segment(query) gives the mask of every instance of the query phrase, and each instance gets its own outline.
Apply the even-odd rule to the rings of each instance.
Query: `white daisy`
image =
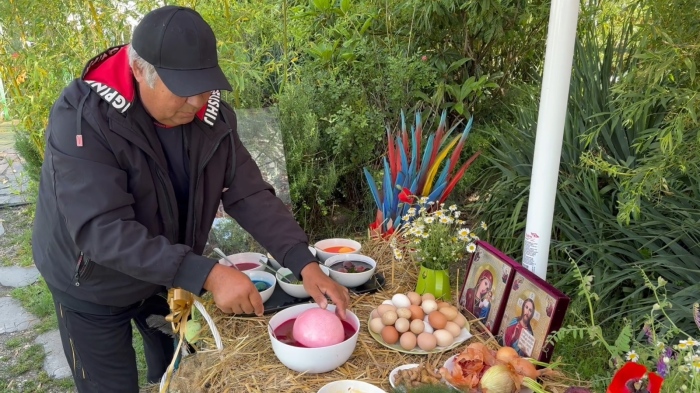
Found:
[[[639,355],[637,354],[635,350],[632,350],[627,353],[626,360],[631,361],[636,363],[639,359]]]
[[[470,253],[474,253],[476,250],[476,245],[473,243],[469,243],[466,247],[467,252]]]

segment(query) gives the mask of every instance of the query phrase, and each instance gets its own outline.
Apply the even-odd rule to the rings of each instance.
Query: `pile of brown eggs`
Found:
[[[391,300],[386,300],[370,313],[369,329],[380,336],[385,343],[392,345],[399,344],[404,350],[411,351],[417,347],[425,351],[430,351],[438,347],[446,347],[452,344],[459,335],[464,327],[469,328],[466,317],[460,313],[456,307],[446,302],[436,301],[434,296],[428,293],[421,295],[415,292],[409,292],[405,294],[394,294]]]

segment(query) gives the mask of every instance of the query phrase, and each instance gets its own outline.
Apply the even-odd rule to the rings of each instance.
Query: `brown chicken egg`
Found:
[[[421,320],[416,319],[410,322],[410,331],[417,335],[421,333],[425,330],[425,325],[423,321]]]
[[[448,321],[452,321],[456,318],[459,313],[457,309],[452,306],[448,306],[450,307],[445,307],[438,310],[446,317]]]
[[[427,300],[431,300],[435,301],[435,296],[433,294],[429,293],[426,293],[421,296],[422,300],[423,301]]]
[[[381,334],[381,336],[383,341],[388,344],[394,344],[398,342],[399,340],[399,334],[397,330],[392,326],[386,326],[382,329]]]
[[[410,323],[408,319],[402,318],[398,318],[400,319],[397,319],[394,325],[394,326],[399,333],[403,333],[408,331],[410,327]]]
[[[417,338],[417,344],[419,348],[425,351],[431,351],[436,347],[437,343],[437,339],[433,334],[424,332],[419,334]]]
[[[464,328],[465,326],[468,330],[469,329],[468,322],[466,318],[463,314],[459,313],[458,313],[457,317],[452,321],[457,324],[460,328]]]
[[[437,303],[438,307],[438,311],[439,310],[443,308],[452,306],[450,304],[450,303],[443,301],[439,301]]]
[[[447,322],[447,319],[444,314],[443,314],[439,311],[432,311],[428,316],[428,320],[430,324],[435,330],[442,329],[444,328]]]
[[[452,321],[448,321],[443,329],[448,331],[451,333],[453,337],[458,337],[461,333],[461,329],[456,323]]]
[[[409,350],[409,351],[414,349],[417,343],[417,338],[415,334],[409,331],[402,334],[400,338],[400,346],[405,350]]]
[[[418,319],[422,320],[424,318],[425,314],[423,310],[420,306],[416,305],[411,305],[409,308],[411,315],[410,319],[413,320]]]
[[[374,318],[370,320],[369,327],[371,331],[375,333],[380,334],[383,329],[385,325],[382,322],[381,318]]]
[[[412,305],[420,305],[422,301],[422,299],[420,295],[418,293],[414,292],[408,292],[406,295],[409,299]]]
[[[396,311],[399,318],[402,318],[411,319],[412,315],[412,313],[410,309],[409,308],[405,308],[401,307],[403,308],[398,308]]]
[[[390,311],[396,311],[396,307],[392,305],[386,304],[381,304],[383,305],[378,306],[377,310],[380,317],[383,316],[385,312]]]

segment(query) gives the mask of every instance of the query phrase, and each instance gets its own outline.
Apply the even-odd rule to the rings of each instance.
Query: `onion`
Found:
[[[515,359],[519,359],[520,357],[514,348],[507,346],[499,348],[496,354],[496,359],[507,364],[511,363]]]
[[[481,354],[481,357],[484,363],[490,366],[495,365],[495,358],[492,350],[488,348],[485,344],[478,342],[470,343],[467,348],[471,348],[477,351]]]
[[[513,379],[512,372],[508,366],[501,364],[490,367],[486,372],[485,372],[480,381],[480,387],[484,393],[513,393],[517,391],[516,385]]]
[[[510,364],[515,372],[519,375],[527,377],[536,380],[540,374],[537,370],[535,366],[528,359],[524,358],[516,358],[511,361]]]

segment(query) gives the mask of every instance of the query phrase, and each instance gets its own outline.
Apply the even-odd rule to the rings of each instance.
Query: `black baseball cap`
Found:
[[[168,89],[178,96],[187,97],[214,90],[233,90],[218,63],[216,39],[211,28],[197,12],[189,8],[177,6],[165,6],[147,13],[134,30],[131,45],[138,55],[154,66],[159,76]]]

